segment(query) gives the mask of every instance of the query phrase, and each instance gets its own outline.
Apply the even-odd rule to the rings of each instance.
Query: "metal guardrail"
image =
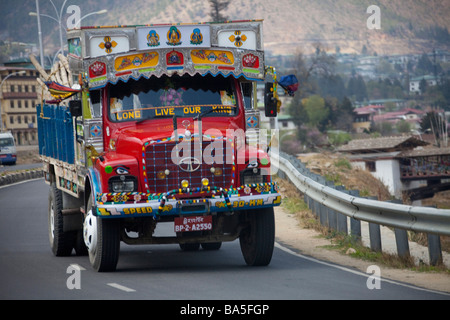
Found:
[[[430,259],[430,264],[437,264],[442,258],[440,246],[439,235],[450,236],[450,210],[416,206],[405,205],[392,202],[379,201],[358,196],[360,191],[354,190],[345,190],[341,187],[336,186],[319,175],[312,173],[299,159],[281,152],[279,155],[272,155],[272,163],[278,167],[278,175],[282,178],[288,178],[305,196],[305,201],[313,212],[318,215],[321,223],[338,231],[347,232],[347,216],[351,219],[351,234],[360,236],[360,221],[368,221],[372,249],[381,251],[381,241],[379,229],[380,225],[394,228],[396,237],[398,255],[402,256],[409,255],[409,250],[406,231],[422,232],[428,234]]]

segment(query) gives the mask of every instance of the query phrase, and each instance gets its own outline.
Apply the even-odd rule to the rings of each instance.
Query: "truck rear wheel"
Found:
[[[84,221],[83,228],[83,235],[84,241],[88,250],[89,258],[91,264],[94,269],[99,272],[104,272],[115,271],[117,266],[120,248],[120,221],[116,219],[103,219],[94,215],[94,210],[91,197],[89,197],[87,209],[87,214]]]
[[[222,242],[214,242],[212,243],[202,243],[201,245],[204,250],[219,250],[221,248]]]
[[[239,238],[240,245],[242,254],[247,265],[254,266],[265,266],[269,264],[271,260],[274,248],[275,232],[274,210],[272,208],[266,208],[248,211],[249,226],[242,231]]]
[[[200,243],[180,243],[179,246],[183,251],[197,251],[200,247]]]
[[[52,251],[55,256],[67,256],[71,255],[76,235],[75,231],[68,231],[64,232],[63,225],[63,217],[62,213],[63,207],[63,199],[61,190],[57,189],[56,185],[53,182],[50,187],[48,201],[48,214],[49,238]]]

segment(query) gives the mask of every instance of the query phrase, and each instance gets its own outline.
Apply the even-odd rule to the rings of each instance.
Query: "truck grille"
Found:
[[[177,145],[172,141],[160,143],[150,143],[144,147],[144,162],[146,176],[144,180],[147,193],[164,193],[172,190],[181,188],[181,181],[186,179],[189,183],[189,189],[202,188],[202,178],[208,178],[210,187],[221,187],[227,189],[233,185],[235,180],[234,149],[234,144],[226,139],[220,139],[213,141],[202,141],[203,159],[196,159],[199,154],[199,141],[193,141],[190,145],[191,152],[190,157],[186,157],[182,152],[179,158],[179,165],[172,160],[172,151]],[[205,162],[207,156],[213,157],[215,163]]]

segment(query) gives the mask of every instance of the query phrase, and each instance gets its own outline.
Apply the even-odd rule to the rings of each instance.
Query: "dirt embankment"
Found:
[[[365,170],[354,168],[353,169],[350,162],[344,155],[328,152],[322,153],[314,153],[301,155],[298,157],[312,172],[319,174],[328,180],[333,181],[337,185],[343,185],[349,190],[360,190],[360,196],[376,197],[381,201],[390,200],[392,197],[387,187],[379,180],[373,177],[371,173]]]
[[[21,146],[17,147],[17,160],[16,164],[20,165],[25,164],[40,163],[41,161],[39,157],[39,148],[36,144],[36,146],[32,145],[34,146]]]

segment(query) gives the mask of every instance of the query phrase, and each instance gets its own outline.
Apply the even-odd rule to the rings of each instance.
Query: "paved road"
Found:
[[[252,268],[245,265],[238,242],[226,243],[217,252],[182,252],[177,245],[129,246],[122,244],[118,270],[113,273],[96,273],[91,268],[87,257],[54,257],[50,250],[47,232],[47,206],[48,186],[41,179],[0,188],[0,299],[95,299],[204,300],[212,299],[229,300],[256,300],[357,299],[450,299],[449,295],[419,289],[412,286],[382,281],[380,289],[367,289],[368,275],[297,255],[277,244],[271,264],[267,267]],[[75,284],[80,284],[79,290]]]

